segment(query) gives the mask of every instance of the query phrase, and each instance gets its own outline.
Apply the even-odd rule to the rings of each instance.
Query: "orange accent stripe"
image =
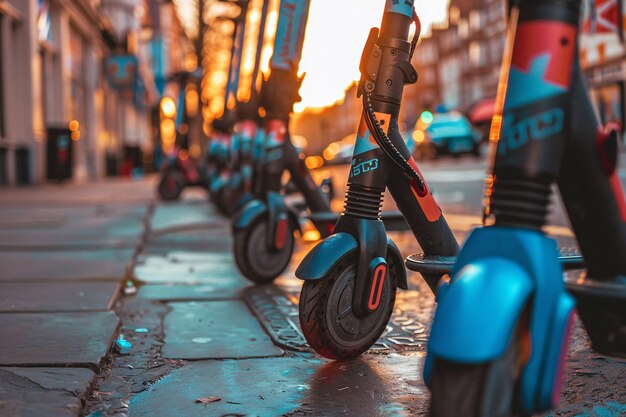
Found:
[[[411,189],[428,221],[433,222],[437,221],[441,217],[442,213],[440,208],[434,199],[413,157],[411,157],[408,162],[418,174],[422,181],[425,187],[425,192],[421,196],[417,184],[411,183]]]
[[[368,304],[368,308],[372,311],[376,309],[379,305],[381,299],[382,293],[382,288],[386,275],[386,264],[380,264],[373,272],[374,277],[370,293]]]
[[[283,249],[285,246],[287,235],[287,219],[282,219],[277,222],[275,240],[275,245],[277,249]]]
[[[363,113],[361,116],[361,119],[359,123],[358,132],[358,136],[363,138],[368,130],[364,115]]]
[[[413,187],[411,189],[419,204],[428,221],[433,222],[438,221],[441,217],[442,213],[440,209],[429,190],[426,195],[422,197],[418,194]]]
[[[381,126],[382,130],[384,131],[387,136],[388,134],[390,124],[391,116],[390,114],[389,114],[374,112],[375,115],[377,120]]]

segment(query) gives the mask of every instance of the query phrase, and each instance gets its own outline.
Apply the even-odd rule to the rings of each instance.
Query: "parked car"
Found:
[[[413,140],[415,144],[415,149],[414,154],[416,158],[421,158],[434,159],[441,155],[458,155],[468,153],[472,154],[476,156],[480,156],[480,147],[481,135],[477,130],[473,128],[468,119],[459,112],[440,113],[432,114],[428,112],[424,112],[420,117],[413,133]]]

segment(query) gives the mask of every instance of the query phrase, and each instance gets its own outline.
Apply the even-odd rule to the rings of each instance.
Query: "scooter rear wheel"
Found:
[[[476,417],[509,417],[517,415],[517,399],[515,393],[515,389],[520,372],[522,359],[520,337],[515,337],[505,354],[491,363],[476,365],[467,365],[439,359],[435,360],[431,375],[431,396],[430,417],[455,417],[459,416]]]
[[[291,221],[288,222],[288,228],[284,245],[282,249],[268,250],[266,242],[266,238],[268,231],[268,225],[267,218],[264,217],[252,223],[248,228],[235,231],[234,236],[234,253],[235,261],[239,269],[246,278],[258,284],[265,284],[270,283],[277,277],[283,273],[291,260],[295,243],[294,234],[295,228]]]
[[[181,172],[176,169],[169,169],[164,172],[159,182],[158,187],[158,193],[160,198],[164,201],[173,201],[179,199],[181,192],[184,187],[185,181],[184,177]]]
[[[227,217],[231,217],[235,213],[236,209],[236,204],[238,200],[237,196],[235,192],[226,188],[227,187],[222,187],[213,197],[213,201],[221,214]]]
[[[368,350],[378,339],[386,328],[394,306],[396,293],[397,268],[405,265],[395,265],[391,259],[387,259],[388,267],[388,275],[384,282],[380,304],[376,310],[366,317],[362,318],[355,316],[352,312],[351,305],[358,259],[356,254],[351,254],[336,264],[327,276],[319,281],[306,281],[303,286],[300,297],[299,310],[300,324],[304,335],[310,346],[319,354],[330,359],[348,359],[356,357]]]

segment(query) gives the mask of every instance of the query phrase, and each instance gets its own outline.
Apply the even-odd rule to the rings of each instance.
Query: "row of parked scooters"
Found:
[[[417,82],[418,76],[411,63],[420,36],[420,24],[412,0],[386,0],[380,29],[372,28],[362,54],[358,93],[363,105],[342,214],[331,213],[332,181],[316,184],[289,136],[289,121],[302,79],[298,72],[310,0],[281,0],[270,73],[257,92],[254,81],[249,102],[239,102],[214,121],[206,158],[198,165],[176,151],[165,163],[158,191],[163,200],[176,200],[185,186],[205,186],[219,211],[232,218],[235,260],[242,274],[255,283],[268,284],[284,272],[291,259],[296,235],[305,218],[315,226],[322,238],[298,266],[296,276],[304,281],[299,304],[301,329],[312,349],[329,359],[351,359],[373,346],[388,324],[398,288],[408,289],[406,268],[419,272],[436,296],[437,308],[430,335],[423,379],[431,390],[431,416],[496,416],[529,415],[555,407],[558,401],[575,305],[595,349],[605,354],[626,355],[626,202],[617,172],[618,130],[600,126],[587,93],[577,55],[580,3],[576,0],[519,0],[510,3],[508,38],[490,144],[492,165],[486,182],[485,227],[474,230],[461,249],[400,134],[397,124],[404,85]],[[561,255],[553,239],[542,233],[554,182],[558,187],[583,256]],[[235,24],[225,104],[235,98],[238,84],[249,0],[237,0],[240,12]],[[386,235],[388,230],[409,229],[424,252],[404,259],[395,243]],[[258,76],[269,1],[264,1],[253,78]],[[388,189],[401,212],[381,213],[384,188]],[[579,279],[564,285],[563,269],[584,269]],[[295,191],[304,196],[304,205],[290,205],[284,197]],[[184,148],[185,137],[179,132],[176,149]],[[184,93],[178,106],[185,115]],[[185,84],[193,73],[180,76]],[[412,24],[416,33],[409,39]]]

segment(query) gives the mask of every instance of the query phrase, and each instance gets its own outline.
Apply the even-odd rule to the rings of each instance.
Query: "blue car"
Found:
[[[440,113],[432,114],[428,112],[423,112],[416,124],[412,137],[415,145],[415,157],[421,159],[434,159],[441,155],[451,155],[456,156],[462,154],[472,154],[476,156],[480,156],[480,149],[481,135],[478,131],[474,129],[469,121],[465,116],[458,112]]]

